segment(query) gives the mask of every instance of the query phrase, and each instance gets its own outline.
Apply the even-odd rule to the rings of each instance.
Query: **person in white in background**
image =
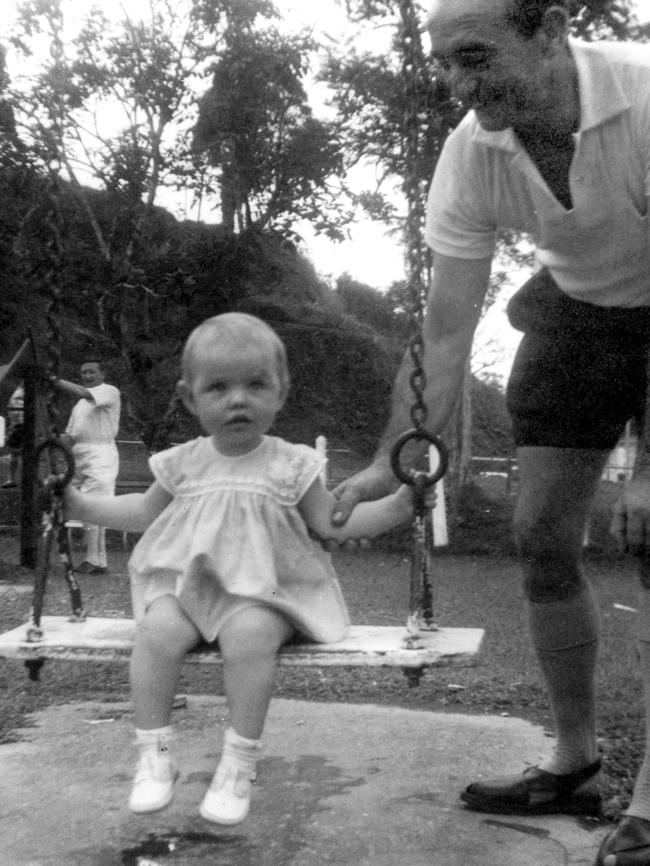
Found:
[[[9,451],[10,458],[9,471],[9,479],[2,484],[2,488],[16,488],[20,482],[22,465],[23,426],[24,416],[24,388],[21,384],[14,392],[9,400],[7,408],[8,426],[7,434],[4,444]]]
[[[114,386],[106,383],[103,362],[94,358],[87,358],[80,366],[81,385],[57,378],[54,383],[61,391],[80,398],[73,408],[62,440],[71,447],[75,463],[74,486],[83,492],[109,496],[113,494],[119,467],[119,457],[115,440],[119,427],[121,403],[120,391]],[[107,572],[107,560],[105,538],[105,528],[89,523],[84,523],[85,558],[77,571],[84,574],[103,574]]]

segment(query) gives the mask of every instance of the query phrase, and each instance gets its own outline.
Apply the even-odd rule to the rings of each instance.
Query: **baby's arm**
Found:
[[[144,493],[135,493],[116,496],[107,496],[82,493],[72,487],[66,487],[64,502],[66,519],[78,519],[121,531],[144,532],[147,528],[171,501],[172,497],[158,482],[154,482]]]
[[[321,538],[335,541],[341,543],[350,539],[371,538],[409,521],[413,514],[413,499],[412,488],[403,484],[393,493],[378,500],[361,502],[355,508],[347,522],[340,527],[331,523],[331,513],[336,500],[332,493],[327,490],[320,478],[314,481],[299,503],[298,508],[309,528]],[[425,501],[428,507],[432,507],[436,495],[432,492],[427,494]]]

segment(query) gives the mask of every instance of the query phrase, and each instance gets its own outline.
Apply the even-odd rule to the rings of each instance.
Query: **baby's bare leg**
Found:
[[[224,663],[224,683],[229,705],[231,724],[237,734],[248,739],[257,740],[261,736],[274,686],[277,661],[277,651],[293,634],[294,628],[278,611],[258,606],[243,609],[227,620],[219,635],[219,644]]]
[[[187,617],[174,597],[167,595],[156,599],[150,606],[137,630],[130,668],[131,691],[136,728],[146,730],[161,728],[169,724],[174,696],[185,656],[199,641],[200,636],[196,628]]]

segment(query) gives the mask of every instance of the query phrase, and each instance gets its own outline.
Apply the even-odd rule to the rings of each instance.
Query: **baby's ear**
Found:
[[[183,380],[179,380],[176,386],[176,390],[183,403],[190,413],[195,414],[195,404],[191,387]]]
[[[280,400],[281,408],[283,408],[289,393],[291,383],[288,374],[287,374],[281,382],[280,387]]]

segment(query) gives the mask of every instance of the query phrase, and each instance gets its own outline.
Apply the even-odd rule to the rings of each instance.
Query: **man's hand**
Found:
[[[397,483],[389,466],[374,463],[343,482],[334,489],[333,493],[337,500],[332,512],[332,523],[337,526],[344,525],[358,502],[378,499],[390,493]]]
[[[644,476],[632,479],[615,505],[610,531],[617,540],[621,550],[639,556],[645,553],[650,553],[650,477]]]
[[[396,482],[389,468],[383,469],[373,464],[340,484],[332,491],[337,500],[331,514],[332,524],[336,526],[341,526],[346,523],[357,502],[377,499],[391,492],[391,488]],[[317,540],[326,551],[333,552],[340,548],[352,551],[356,551],[370,547],[371,542],[364,538],[346,540],[342,545],[333,539],[319,536]]]

